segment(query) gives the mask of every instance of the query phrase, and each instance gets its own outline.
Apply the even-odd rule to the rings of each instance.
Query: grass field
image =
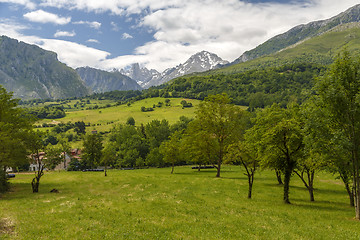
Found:
[[[103,109],[89,110],[80,110],[67,112],[65,117],[54,121],[65,123],[70,122],[83,121],[92,125],[86,130],[108,131],[116,124],[121,123],[125,123],[128,117],[132,116],[136,120],[136,125],[145,124],[155,119],[161,120],[166,119],[172,124],[179,120],[180,115],[181,116],[193,117],[196,107],[200,101],[191,99],[186,99],[186,101],[192,103],[194,107],[182,109],[180,102],[185,99],[179,98],[170,98],[170,107],[165,106],[165,98],[150,98],[141,100],[134,103],[129,106],[125,105],[115,106]],[[163,102],[164,106],[155,108],[153,112],[141,112],[141,106],[148,108],[158,104],[159,102]],[[40,125],[43,123],[50,123],[54,120],[45,119],[38,122],[37,124]],[[42,130],[46,130],[48,128],[42,128]]]
[[[297,178],[293,177],[290,190],[291,205],[282,204],[282,187],[276,184],[275,173],[268,171],[257,173],[254,184],[253,199],[247,199],[247,180],[238,166],[225,166],[221,179],[215,178],[215,170],[194,171],[187,166],[175,168],[175,174],[171,175],[170,168],[133,170],[111,170],[108,177],[98,172],[47,172],[41,180],[39,194],[32,194],[30,183],[33,174],[19,174],[12,181],[12,191],[2,196],[0,200],[0,239],[360,239],[360,222],[354,220],[354,209],[348,205],[348,200],[343,185],[332,176],[324,173],[318,174],[316,178],[315,202],[308,202],[308,193]],[[49,193],[52,188],[58,189],[60,193]]]

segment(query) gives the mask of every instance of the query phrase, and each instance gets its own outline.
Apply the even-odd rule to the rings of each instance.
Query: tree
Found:
[[[15,168],[23,165],[28,162],[27,156],[29,148],[29,142],[31,138],[33,128],[33,124],[35,121],[34,117],[28,114],[22,109],[17,107],[18,100],[12,98],[12,94],[6,92],[4,88],[0,86],[0,168],[2,169],[0,172],[1,175],[0,180],[0,191],[6,191],[8,186],[7,179],[5,175],[5,170],[7,167],[11,167]]]
[[[153,120],[145,125],[145,134],[148,140],[150,145],[150,149],[159,147],[163,141],[168,140],[170,135],[170,129],[169,122],[164,119],[160,121],[158,120]]]
[[[130,125],[135,126],[135,119],[134,118],[130,116],[130,118],[129,116],[126,122],[126,124]]]
[[[360,100],[360,62],[357,60],[353,60],[349,52],[345,50],[340,54],[331,67],[331,69],[322,77],[318,79],[315,88],[319,96],[322,107],[328,114],[327,114],[330,126],[333,131],[334,135],[340,135],[345,141],[342,147],[346,149],[346,158],[350,160],[351,168],[351,172],[353,180],[353,191],[356,219],[360,221],[360,146]]]
[[[50,145],[46,149],[43,141],[40,132],[33,132],[31,139],[28,144],[32,153],[31,155],[33,163],[37,164],[37,170],[35,171],[35,175],[31,183],[33,193],[37,193],[39,190],[40,178],[44,175],[44,171],[46,168],[51,169],[61,162],[62,159],[60,155],[61,151],[57,148]],[[48,149],[49,155],[45,155],[43,152]]]
[[[171,175],[174,171],[175,164],[180,162],[181,161],[182,161],[181,139],[181,134],[180,132],[177,132],[173,133],[168,141],[164,141],[160,146],[159,150],[160,152],[163,156],[164,161],[168,163],[171,163],[172,168],[171,173]]]
[[[276,104],[273,104],[272,106],[257,112],[257,116],[254,120],[254,125],[251,130],[258,136],[255,137],[257,146],[260,150],[260,157],[262,158],[261,165],[265,167],[269,167],[275,169],[280,169],[284,175],[284,190],[283,199],[285,203],[290,203],[289,196],[289,192],[290,180],[293,172],[296,167],[298,160],[302,156],[304,144],[303,143],[302,123],[298,115],[299,113],[299,107],[296,105],[290,105],[287,109],[283,108]]]
[[[146,139],[145,132],[145,128],[141,127],[138,129],[131,125],[124,125],[120,124],[115,126],[111,132],[110,136],[109,141],[114,143],[116,150],[117,157],[117,161],[116,165],[120,167],[133,167],[137,165],[137,161],[139,164],[140,162],[139,158],[142,158],[143,162],[149,150],[149,145]]]
[[[202,132],[205,136],[204,141],[211,141],[210,138],[215,140],[214,150],[217,154],[212,158],[214,159],[213,164],[217,170],[216,177],[220,177],[221,166],[228,146],[240,139],[246,127],[247,121],[247,112],[243,111],[237,106],[230,104],[230,100],[226,94],[220,95],[212,95],[208,97],[202,102],[199,105],[197,110],[195,120],[201,124],[196,124],[197,128],[197,131]]]
[[[77,134],[81,135],[79,134],[86,134],[86,127],[84,122],[82,121],[78,121],[76,122],[75,122],[74,130]]]
[[[60,150],[60,154],[62,159],[62,161],[64,165],[64,170],[66,167],[66,154],[69,154],[70,152],[70,147],[71,149],[69,142],[68,143],[67,139],[61,138],[63,139],[60,139],[57,145],[59,150]]]
[[[103,148],[102,139],[101,135],[92,133],[85,136],[83,145],[83,149],[82,158],[87,164],[89,167],[94,168],[99,164],[102,156],[102,150]]]
[[[102,151],[102,155],[100,164],[104,165],[105,167],[105,176],[107,176],[107,167],[110,165],[115,164],[115,163],[117,160],[117,156],[116,147],[114,142],[108,142],[105,146]]]

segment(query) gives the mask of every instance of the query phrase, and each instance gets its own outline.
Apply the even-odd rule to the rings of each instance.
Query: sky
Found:
[[[21,0],[0,0],[0,34],[31,44],[35,44],[44,49],[56,52],[60,61],[74,68],[86,66],[107,70],[126,68],[135,62],[144,67],[161,71],[184,62],[193,54],[205,50],[216,54],[225,60],[232,61],[239,57],[243,52],[254,48],[272,37],[287,31],[297,25],[330,18],[359,3],[353,0],[202,0]]]

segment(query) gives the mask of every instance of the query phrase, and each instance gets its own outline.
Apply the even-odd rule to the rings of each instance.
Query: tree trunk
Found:
[[[314,198],[313,189],[314,188],[310,187],[308,189],[310,197],[310,201],[315,201]]]
[[[219,159],[217,169],[217,173],[216,177],[220,177],[221,161]]]
[[[200,171],[201,165],[202,164],[199,164],[198,171]]]
[[[34,177],[31,183],[32,185],[32,189],[33,193],[38,193],[39,187],[39,180],[41,180],[37,177]]]
[[[349,197],[350,202],[350,206],[354,207],[355,206],[354,203],[354,196],[353,192],[350,187],[348,182],[345,183],[344,181],[345,187]]]
[[[289,195],[289,187],[292,171],[289,167],[285,170],[284,181],[284,195],[283,199],[284,203],[289,204],[290,204]]]
[[[248,177],[248,182],[249,186],[248,193],[248,199],[251,199],[252,195],[252,191],[253,181],[253,175],[249,176]]]
[[[174,161],[172,164],[172,169],[171,174],[173,174],[174,170]]]
[[[105,164],[105,178],[107,175],[107,166]]]
[[[281,171],[276,169],[275,171],[276,173],[277,180],[279,185],[283,185],[283,182],[281,178]]]

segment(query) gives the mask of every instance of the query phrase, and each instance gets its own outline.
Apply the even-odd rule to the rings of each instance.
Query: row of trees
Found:
[[[350,204],[355,206],[356,218],[360,219],[360,175],[359,171],[360,121],[360,63],[352,59],[349,53],[345,51],[335,62],[325,75],[316,79],[316,85],[313,90],[314,94],[305,102],[301,106],[294,102],[289,104],[284,108],[277,104],[262,109],[258,109],[252,113],[242,110],[237,106],[231,104],[227,95],[213,95],[206,98],[199,106],[194,120],[186,122],[185,127],[171,131],[167,121],[154,121],[144,126],[119,125],[113,130],[109,139],[104,148],[109,152],[115,165],[122,166],[153,166],[160,163],[175,165],[187,162],[201,165],[212,164],[217,170],[216,177],[220,177],[222,164],[226,162],[244,165],[245,174],[248,178],[249,188],[248,198],[251,198],[255,174],[258,168],[266,168],[273,169],[284,186],[283,197],[284,203],[290,203],[289,192],[291,178],[294,174],[300,178],[309,192],[310,200],[314,202],[314,179],[316,171],[325,170],[338,174],[342,180],[349,195]]]

